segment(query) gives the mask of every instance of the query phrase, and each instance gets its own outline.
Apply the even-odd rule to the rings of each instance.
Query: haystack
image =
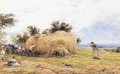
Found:
[[[70,32],[60,31],[56,31],[56,32],[48,36],[42,37],[43,36],[39,36],[37,39],[35,36],[30,37],[25,44],[25,48],[28,49],[29,49],[29,47],[33,44],[35,44],[36,45],[33,51],[36,52],[36,51],[44,55],[52,56],[56,55],[61,56],[63,56],[71,54],[75,54],[76,53],[77,45],[76,37]]]
[[[29,48],[32,44],[36,44],[39,37],[37,36],[31,36],[31,37],[27,39],[26,43],[24,45],[25,49],[29,49]]]

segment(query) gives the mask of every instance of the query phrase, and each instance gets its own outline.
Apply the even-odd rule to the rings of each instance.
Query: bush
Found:
[[[116,50],[117,53],[120,53],[120,48],[119,46]]]

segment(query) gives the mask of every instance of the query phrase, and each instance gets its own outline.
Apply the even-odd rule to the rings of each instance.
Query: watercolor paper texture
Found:
[[[120,74],[120,0],[0,0],[0,74],[55,74]]]

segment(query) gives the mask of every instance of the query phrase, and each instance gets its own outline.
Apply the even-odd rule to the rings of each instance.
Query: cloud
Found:
[[[120,32],[119,34],[120,30],[117,26],[116,28],[115,25],[102,23],[103,22],[97,22],[97,23],[87,28],[85,28],[79,31],[79,33],[83,33],[82,34],[78,36],[82,37],[80,38],[83,39],[83,44],[85,42],[89,42],[94,41],[98,43],[104,43],[102,42],[107,43],[111,42],[115,43],[119,43],[120,41]]]
[[[46,28],[49,28],[52,21],[56,20],[63,21],[67,23],[68,23],[74,27],[73,31],[77,36],[80,35],[79,38],[82,34],[83,35],[87,33],[80,32],[80,31],[95,25],[99,25],[95,23],[102,22],[103,24],[103,26],[110,27],[111,27],[111,26],[107,24],[111,24],[112,26],[112,27],[117,28],[120,26],[120,8],[119,10],[120,4],[120,0],[0,0],[0,11],[4,13],[10,13],[10,12],[14,13],[19,21],[20,22],[16,23],[16,26],[11,28],[12,29],[7,28],[6,31],[7,32],[17,33],[25,30],[28,25],[34,25],[38,27],[42,30]],[[86,38],[86,34],[84,38],[83,36],[84,41]],[[107,40],[110,41],[111,41],[111,38]],[[112,30],[108,30],[111,31],[112,33]],[[77,33],[79,32],[80,34]],[[97,39],[100,40],[102,39]],[[117,30],[118,32],[118,29]]]

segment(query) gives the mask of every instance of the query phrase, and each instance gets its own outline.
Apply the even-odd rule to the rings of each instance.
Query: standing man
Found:
[[[90,45],[93,50],[93,59],[100,59],[99,56],[99,51],[97,45],[93,42],[92,41]]]

